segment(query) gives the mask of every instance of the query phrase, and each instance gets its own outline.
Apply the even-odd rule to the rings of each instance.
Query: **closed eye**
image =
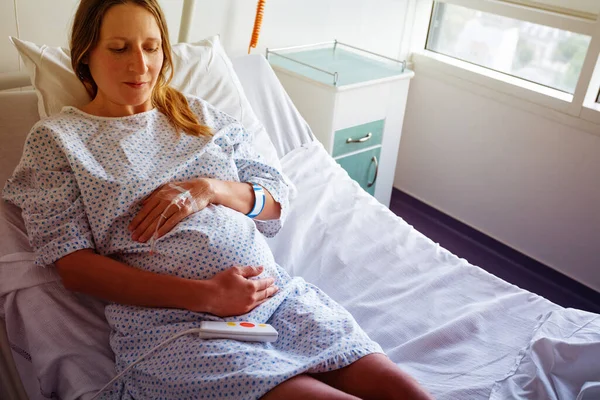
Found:
[[[125,47],[121,48],[112,48],[109,50],[115,53],[122,53],[126,51],[128,49]],[[148,52],[150,53],[154,53],[156,52],[161,48],[157,47],[155,48],[148,48],[144,50]]]

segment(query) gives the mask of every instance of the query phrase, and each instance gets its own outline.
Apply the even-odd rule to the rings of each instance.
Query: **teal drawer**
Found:
[[[366,191],[372,195],[374,195],[381,147],[378,147],[373,149],[369,150],[349,156],[336,159],[336,160],[348,173],[351,178],[359,183],[360,186]]]
[[[365,148],[381,144],[382,140],[384,124],[385,120],[379,120],[364,124],[336,131],[334,135],[334,142],[332,156],[335,157]]]

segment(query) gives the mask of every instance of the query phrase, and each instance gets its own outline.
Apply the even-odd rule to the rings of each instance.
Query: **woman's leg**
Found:
[[[370,354],[343,368],[328,372],[310,375],[326,384],[363,399],[385,399],[428,400],[434,399],[411,377],[402,371],[384,354]]]
[[[301,399],[303,400],[308,399],[357,400],[357,398],[344,392],[330,386],[308,375],[299,375],[285,381],[274,388],[262,397],[261,400],[274,400],[278,399],[289,400]]]

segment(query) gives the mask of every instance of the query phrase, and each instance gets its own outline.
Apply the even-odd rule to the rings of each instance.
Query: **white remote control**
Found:
[[[278,333],[271,325],[249,322],[230,322],[208,321],[202,321],[200,329],[199,336],[204,339],[230,339],[242,341],[271,342],[276,341],[278,337]]]

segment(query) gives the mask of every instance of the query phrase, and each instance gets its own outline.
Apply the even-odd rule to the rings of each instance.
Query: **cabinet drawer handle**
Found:
[[[360,143],[368,141],[372,137],[372,133],[370,131],[367,135],[362,138],[358,139],[347,138],[346,143]]]
[[[375,165],[375,175],[373,181],[367,183],[367,187],[372,187],[375,183],[377,178],[378,172],[378,161],[376,156],[373,156],[371,160],[371,164],[374,163]],[[370,169],[370,164],[369,166],[369,171]]]

